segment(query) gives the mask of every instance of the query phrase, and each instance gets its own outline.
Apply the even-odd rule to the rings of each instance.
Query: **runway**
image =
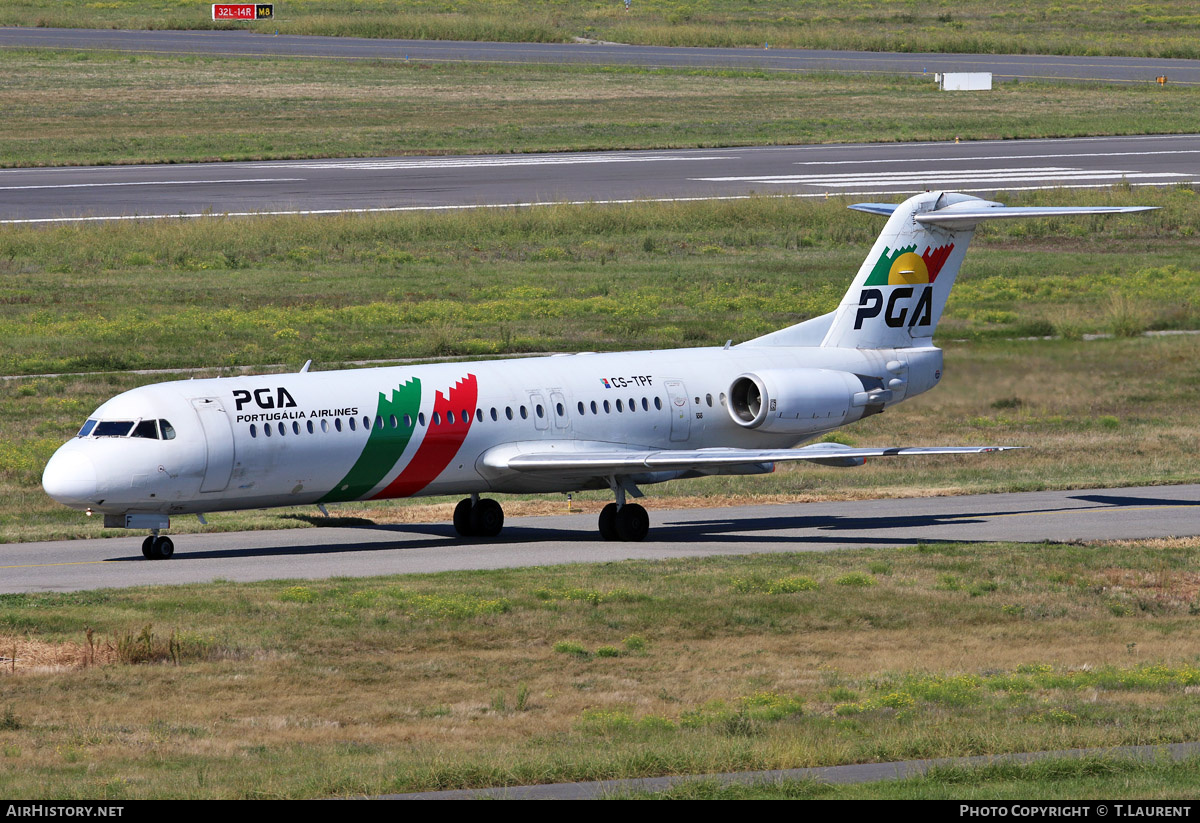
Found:
[[[1188,184],[1200,181],[1200,134],[952,143],[910,143],[759,147],[712,149],[438,157],[411,157],[131,166],[74,167],[0,170],[0,222],[9,224],[269,214],[311,214],[533,206],[552,203],[655,201],[744,198],[757,194],[820,198],[839,195],[893,200],[918,191],[945,189],[980,194],[1035,189]]]
[[[651,520],[650,537],[643,543],[604,542],[598,538],[594,513],[509,519],[501,536],[490,542],[458,540],[449,523],[396,526],[332,527],[175,536],[176,556],[168,561],[146,561],[140,554],[141,535],[112,539],[0,545],[0,592],[70,591],[152,584],[204,583],[217,578],[238,581],[368,576],[704,556],[893,547],[943,542],[1111,540],[1200,535],[1200,485],[1170,486],[680,510],[655,510],[652,497],[646,500]]]
[[[522,64],[622,65],[649,68],[731,70],[736,69],[782,72],[835,72],[926,75],[942,72],[991,72],[997,82],[1016,80],[1080,81],[1125,84],[1153,84],[1161,74],[1172,84],[1200,85],[1200,60],[1121,57],[868,52],[769,48],[714,48],[641,46],[612,43],[510,43],[379,39],[261,34],[248,31],[133,31],[38,28],[0,28],[0,47],[108,50],[142,54],[213,55],[232,57]]]

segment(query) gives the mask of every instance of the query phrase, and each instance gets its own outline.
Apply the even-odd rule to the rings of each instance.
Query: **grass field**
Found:
[[[437,0],[290,0],[275,4],[275,19],[254,24],[215,24],[211,19],[210,4],[202,0],[8,0],[0,9],[0,25],[160,29],[245,28],[262,32],[418,39],[563,42],[579,37],[627,43],[685,46],[762,46],[895,51],[1136,55],[1158,57],[1196,57],[1200,15],[1193,4],[1159,8],[1137,0],[1036,5],[1011,1],[945,0],[919,5],[903,0],[878,0],[869,4],[844,0],[766,0],[634,0],[628,13],[620,0],[463,0],[450,4]]]
[[[0,654],[18,661],[0,668],[0,794],[16,798],[309,797],[816,765],[1193,740],[1200,734],[1197,540],[1112,544],[937,544],[898,549],[611,564],[367,579],[192,586],[0,596]],[[906,796],[1052,796],[1056,792],[1111,798],[1195,794],[1185,771],[1092,764],[949,775],[921,784],[878,788]]]
[[[5,117],[0,136],[0,167],[427,154],[922,140],[983,139],[1186,132],[1195,130],[1200,88],[1089,86],[1085,84],[1007,83],[984,95],[951,95],[938,91],[931,78],[670,71],[596,67],[367,63],[285,59],[262,60],[80,52],[0,50],[0,107]]]

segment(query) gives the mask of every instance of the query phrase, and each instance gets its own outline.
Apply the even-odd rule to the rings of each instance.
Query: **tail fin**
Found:
[[[929,345],[977,223],[991,219],[1067,215],[1123,213],[1145,211],[1152,207],[1011,207],[959,193],[930,191],[910,198],[897,206],[882,204],[861,204],[849,208],[891,216],[836,311],[821,346],[863,348],[902,348]]]

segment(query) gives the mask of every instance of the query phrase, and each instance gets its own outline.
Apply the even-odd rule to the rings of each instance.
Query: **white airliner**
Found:
[[[494,537],[504,524],[501,506],[483,493],[540,493],[609,488],[616,498],[599,515],[599,530],[604,539],[642,540],[650,526],[645,508],[625,499],[640,496],[639,486],[678,478],[771,472],[776,462],[800,460],[839,466],[861,465],[868,456],[987,453],[1002,447],[852,448],[829,442],[792,448],[933,388],[941,379],[942,353],[931,341],[975,226],[989,219],[1134,212],[1148,207],[1013,208],[959,193],[929,192],[896,204],[859,204],[850,208],[890,218],[836,311],[758,338],[725,347],[553,356],[544,358],[311,372],[180,381],[146,386],[120,394],[97,408],[75,437],[54,453],[43,474],[44,491],[62,504],[104,516],[105,526],[150,530],[142,551],[150,559],[172,556],[173,542],[161,534],[174,515],[299,505],[428,495],[467,494],[454,511],[454,528],[462,536]]]

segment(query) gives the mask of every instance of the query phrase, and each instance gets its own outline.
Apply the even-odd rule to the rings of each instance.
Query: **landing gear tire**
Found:
[[[472,502],[470,498],[465,498],[459,502],[455,508],[453,516],[453,524],[456,531],[461,537],[469,537],[476,536],[471,524]]]
[[[616,525],[618,510],[616,502],[605,505],[599,516],[599,531],[602,538],[607,541],[612,541],[620,539]]]
[[[168,559],[174,554],[174,548],[173,543],[168,537],[162,536],[149,536],[143,541],[142,548],[142,552],[145,558],[151,560]]]
[[[502,506],[496,501],[492,499],[482,499],[470,509],[470,524],[474,534],[484,537],[493,537],[498,535],[502,529],[504,521]]]
[[[463,537],[496,537],[503,528],[504,518],[502,506],[497,501],[490,499],[481,499],[473,504],[471,498],[464,498],[455,507],[453,521],[456,532]]]
[[[624,541],[635,542],[642,541],[647,535],[649,528],[649,520],[647,511],[640,504],[626,504],[616,512],[615,523],[616,532],[619,538]]]

